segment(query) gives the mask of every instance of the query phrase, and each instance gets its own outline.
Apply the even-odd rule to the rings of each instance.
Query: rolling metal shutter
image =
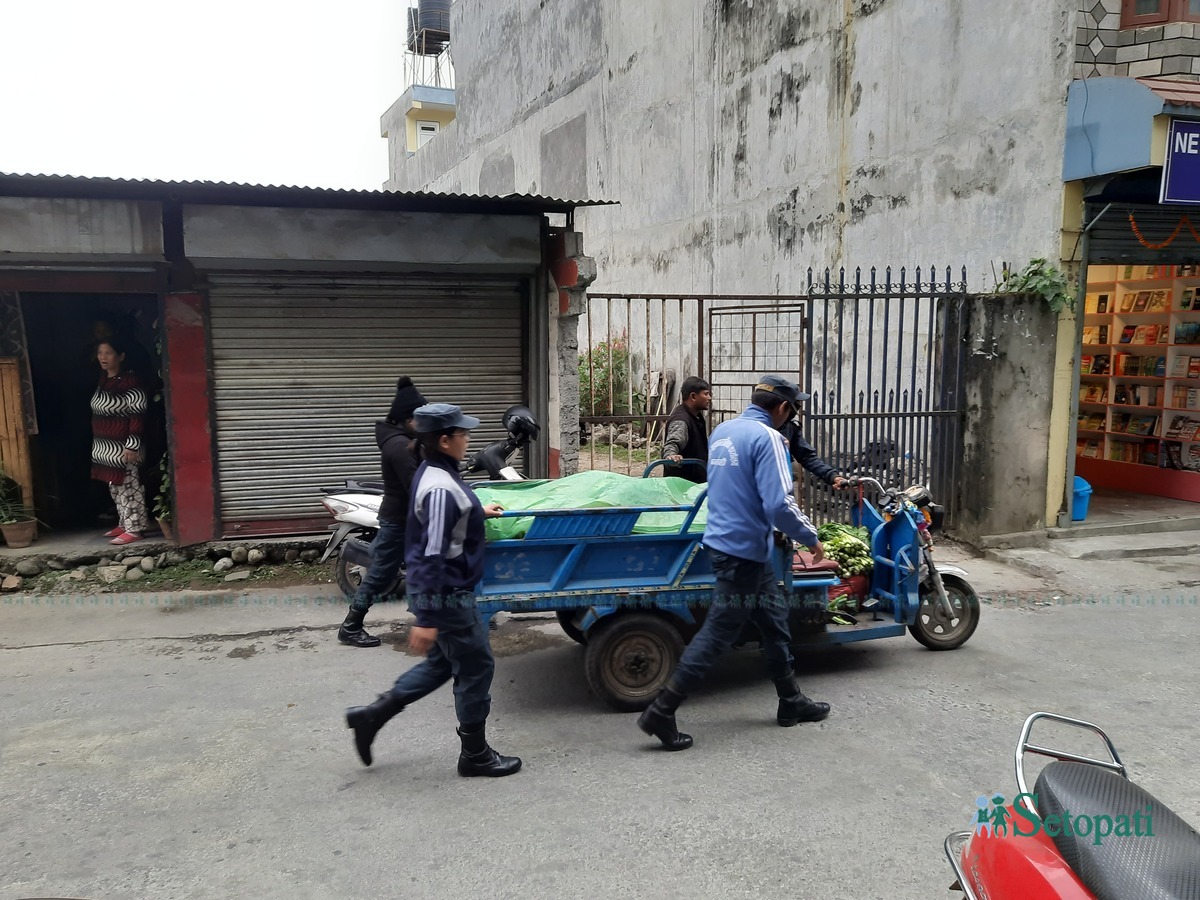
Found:
[[[483,421],[471,440],[472,451],[504,435],[500,420],[506,407],[524,401],[524,308],[517,279],[337,276],[211,275],[209,292],[220,509],[226,535],[257,534],[307,530],[303,525],[324,516],[319,488],[351,477],[379,479],[380,464],[373,423],[387,415],[399,375],[408,374],[429,402],[455,402]]]
[[[1182,219],[1186,214],[1190,223],[1194,215],[1200,229],[1200,216],[1187,208],[1146,204],[1101,204],[1089,203],[1086,208],[1087,222],[1094,222],[1089,239],[1087,263],[1092,264],[1175,265],[1200,263],[1200,245]],[[1140,241],[1134,229],[1135,224],[1145,242]]]

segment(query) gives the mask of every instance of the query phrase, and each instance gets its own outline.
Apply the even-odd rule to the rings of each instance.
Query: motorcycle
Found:
[[[958,648],[971,637],[979,623],[980,609],[978,597],[968,580],[968,573],[959,567],[946,564],[935,564],[933,532],[942,530],[945,508],[934,502],[930,489],[921,483],[905,488],[886,487],[874,478],[859,475],[848,479],[848,488],[859,488],[859,503],[852,508],[851,522],[855,525],[865,525],[873,534],[883,522],[899,516],[907,516],[915,523],[919,547],[920,560],[911,560],[906,550],[896,560],[909,567],[916,563],[919,601],[915,620],[910,626],[910,632],[919,643],[932,650],[948,650]],[[873,487],[878,495],[875,505],[863,501],[862,487]],[[877,611],[881,605],[878,598],[873,597],[862,604],[863,611]]]
[[[383,499],[384,483],[380,481],[347,479],[342,486],[320,488],[325,495],[321,502],[335,520],[330,537],[319,560],[322,564],[336,553],[335,577],[339,587],[347,598],[353,598],[371,564],[371,545],[379,529],[378,513]],[[459,466],[463,476],[485,471],[490,481],[519,481],[525,478],[510,465],[510,458],[538,437],[540,429],[531,411],[524,406],[514,405],[503,414],[502,424],[509,436],[489,444]],[[403,565],[395,579],[383,596],[403,596],[405,580]]]
[[[1017,742],[1015,757],[1017,793],[1010,804],[1001,796],[978,798],[974,830],[952,833],[943,845],[957,880],[949,889],[960,892],[969,900],[1165,900],[1200,897],[1200,834],[1147,791],[1131,782],[1111,740],[1096,724],[1051,713],[1035,712],[1026,719]],[[1109,758],[1104,760],[1031,744],[1032,725],[1042,719],[1093,732],[1102,740]],[[1030,793],[1023,762],[1029,753],[1054,759],[1039,774]]]

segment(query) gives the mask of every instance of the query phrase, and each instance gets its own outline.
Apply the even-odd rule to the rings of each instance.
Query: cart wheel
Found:
[[[556,616],[559,624],[565,634],[578,644],[585,645],[589,642],[583,632],[573,623],[578,610],[556,610]]]
[[[598,632],[588,641],[585,659],[585,670],[589,686],[594,693],[616,709],[623,712],[639,711],[647,707],[665,684],[683,652],[684,643],[677,629],[669,622],[658,616],[642,613],[629,613],[614,615],[611,620],[598,626]]]
[[[953,650],[964,644],[974,633],[980,618],[980,607],[977,595],[968,583],[954,576],[943,576],[943,584],[954,615],[948,618],[939,608],[936,592],[922,586],[917,619],[909,628],[913,636],[919,643],[932,650]]]
[[[363,579],[367,573],[367,569],[360,565],[349,563],[340,553],[335,563],[336,582],[347,599],[353,599]]]

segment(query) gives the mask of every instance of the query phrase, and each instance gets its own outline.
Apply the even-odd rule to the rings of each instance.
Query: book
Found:
[[[1132,311],[1135,302],[1136,294],[1135,292],[1126,292],[1122,298],[1119,311],[1122,313],[1127,313]]]
[[[1105,402],[1103,398],[1104,392],[1101,385],[1097,384],[1091,384],[1086,386],[1083,398],[1085,402],[1096,403],[1100,403]]]
[[[1180,302],[1180,309],[1186,311],[1194,308],[1195,288],[1188,287],[1183,289]]]
[[[1132,342],[1136,332],[1136,326],[1131,325],[1127,325],[1123,327],[1119,342],[1124,344]]]
[[[1148,340],[1149,327],[1155,327],[1155,340],[1157,337],[1157,331],[1156,326],[1150,326],[1144,324],[1136,326],[1135,334],[1131,343],[1144,345],[1152,342]]]
[[[1144,312],[1147,308],[1153,292],[1147,290],[1138,292],[1132,312]]]
[[[1158,326],[1157,344],[1164,345],[1168,343],[1169,331],[1169,323],[1163,323]]]
[[[1098,343],[1106,346],[1109,342],[1109,325],[1098,326]]]
[[[1109,374],[1110,358],[1108,354],[1101,354],[1094,357],[1092,363],[1091,374]],[[1200,357],[1196,357],[1198,366],[1196,377],[1200,377]]]
[[[1176,325],[1174,340],[1175,344],[1194,344],[1200,342],[1200,322],[1181,322]]]
[[[1161,312],[1169,310],[1168,291],[1164,290],[1155,290],[1151,295],[1147,308],[1147,312]]]
[[[1109,430],[1113,432],[1128,432],[1131,419],[1130,413],[1114,413],[1112,420],[1111,425]]]
[[[1109,311],[1109,294],[1100,294],[1097,299],[1097,313],[1104,314]]]
[[[1187,415],[1174,415],[1162,436],[1167,439],[1177,439],[1186,426],[1189,420]]]
[[[1125,430],[1129,433],[1143,436],[1152,434],[1157,426],[1158,416],[1134,416],[1129,422]]]
[[[1156,377],[1165,377],[1166,373],[1166,356],[1158,356],[1153,358],[1154,360],[1154,366],[1151,374]]]
[[[1081,374],[1091,374],[1094,362],[1093,356],[1087,354],[1081,355]]]
[[[1183,355],[1177,355],[1172,365],[1170,378],[1181,378],[1186,377],[1188,369],[1188,357]]]
[[[1148,440],[1142,443],[1141,450],[1141,458],[1140,462],[1144,465],[1159,466],[1159,460],[1160,442],[1157,440]]]
[[[1200,357],[1194,356],[1190,356],[1189,361],[1187,375],[1188,379],[1195,379],[1200,378]]]

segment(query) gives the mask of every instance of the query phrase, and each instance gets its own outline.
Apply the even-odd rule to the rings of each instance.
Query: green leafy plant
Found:
[[[23,502],[21,496],[21,487],[8,474],[2,465],[0,465],[0,524],[14,524],[30,521],[37,521],[35,510]]]
[[[601,342],[578,356],[581,416],[612,416],[635,415],[645,411],[645,392],[631,385],[631,372],[637,369],[637,361],[630,351],[626,331],[619,336]]]
[[[172,507],[173,497],[169,458],[168,454],[164,453],[160,460],[159,467],[160,477],[159,488],[153,504],[153,514],[158,520],[170,521],[172,517]]]
[[[1030,261],[1025,268],[1016,273],[1005,266],[997,291],[1002,293],[1031,294],[1041,296],[1053,312],[1057,313],[1064,309],[1073,308],[1074,302],[1067,277],[1063,272],[1043,258],[1037,258]]]

